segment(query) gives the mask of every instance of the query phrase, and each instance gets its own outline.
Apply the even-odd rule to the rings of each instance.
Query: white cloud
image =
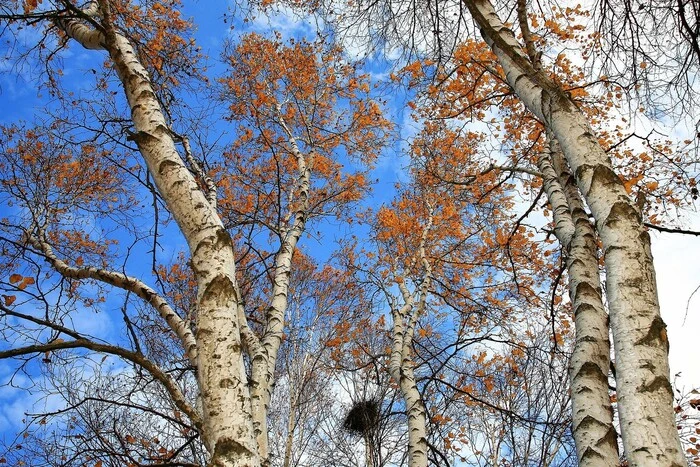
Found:
[[[681,373],[678,383],[681,388],[700,387],[700,368],[697,364],[697,335],[700,328],[700,291],[693,293],[700,285],[700,263],[695,258],[700,242],[700,238],[694,236],[652,232],[652,250],[654,257],[662,316],[668,327],[667,331],[670,344],[670,356],[671,376]],[[694,213],[688,224],[690,228],[700,229],[700,215]]]
[[[281,5],[269,8],[264,14],[260,14],[254,17],[248,24],[252,31],[260,33],[266,33],[273,31],[281,34],[283,39],[295,38],[309,36],[313,37],[317,31],[322,30],[322,25],[317,18],[296,11],[286,6]]]
[[[47,394],[39,390],[33,391],[27,388],[36,386],[28,377],[17,372],[12,379],[14,386],[6,385],[0,387],[0,421],[1,433],[12,435],[26,426],[26,413],[48,412],[57,410],[63,406],[62,400],[55,394]],[[12,369],[6,364],[1,364],[0,369],[0,378],[5,382],[11,377]]]

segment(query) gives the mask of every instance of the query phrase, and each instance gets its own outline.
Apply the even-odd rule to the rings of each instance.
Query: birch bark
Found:
[[[274,275],[271,300],[267,312],[266,329],[260,340],[251,332],[246,333],[246,343],[251,351],[252,368],[250,382],[253,423],[258,449],[263,465],[270,465],[267,416],[272,393],[277,356],[282,340],[284,328],[284,316],[288,306],[288,294],[293,255],[298,241],[305,229],[307,218],[309,193],[311,186],[311,178],[314,156],[313,152],[306,154],[300,148],[296,138],[284,119],[281,108],[277,107],[277,119],[287,136],[288,150],[296,157],[298,178],[295,193],[299,199],[293,204],[297,207],[290,212],[287,226],[283,227],[281,234],[282,241],[274,263]]]
[[[664,323],[660,315],[649,235],[644,229],[639,212],[628,196],[607,155],[598,142],[585,116],[567,94],[543,73],[535,70],[525,57],[512,31],[505,27],[488,0],[463,0],[482,35],[496,55],[509,83],[529,110],[538,117],[555,136],[574,175],[578,186],[594,217],[605,255],[607,292],[610,306],[610,320],[616,354],[618,401],[623,442],[627,459],[635,466],[685,466],[685,460],[676,428],[668,362],[668,342]]]
[[[402,292],[407,301],[400,309],[392,310],[393,322],[393,343],[390,364],[390,370],[392,377],[399,385],[406,407],[408,422],[408,466],[413,467],[427,467],[427,457],[426,410],[417,386],[412,362],[410,357],[411,343],[418,315],[417,311],[413,309],[416,301],[406,288],[405,284],[401,283]]]
[[[553,208],[555,223],[555,234],[567,253],[567,269],[569,277],[569,292],[574,314],[576,340],[570,363],[570,374],[573,432],[579,465],[583,467],[614,467],[619,465],[619,454],[608,387],[608,374],[610,362],[610,349],[608,319],[603,301],[598,266],[597,248],[595,231],[589,220],[575,182],[559,150],[556,140],[550,138],[548,151],[542,154],[538,161],[538,167],[542,173],[546,190]]]
[[[408,288],[404,279],[397,282],[403,301],[403,307],[392,307],[393,330],[392,337],[393,341],[390,359],[390,372],[392,377],[399,385],[406,407],[408,422],[408,466],[413,467],[426,467],[428,463],[426,426],[427,422],[427,412],[416,383],[411,356],[412,344],[417,322],[424,310],[431,279],[431,269],[426,257],[425,246],[426,237],[432,226],[432,212],[422,233],[419,248],[419,255],[424,272],[421,284],[418,293],[418,304]]]
[[[107,51],[121,81],[131,112],[132,121],[136,130],[132,138],[136,142],[157,187],[187,241],[191,254],[191,262],[198,286],[197,300],[198,310],[197,335],[197,373],[203,409],[202,439],[211,455],[210,465],[225,467],[252,467],[260,465],[253,433],[250,399],[242,356],[237,316],[237,308],[240,298],[237,292],[232,241],[213,207],[199,187],[178,153],[173,138],[154,92],[148,72],[139,61],[138,56],[129,41],[114,28],[108,1],[99,1],[99,9],[103,32],[77,21],[72,20],[59,23],[66,34],[88,49],[102,49]]]

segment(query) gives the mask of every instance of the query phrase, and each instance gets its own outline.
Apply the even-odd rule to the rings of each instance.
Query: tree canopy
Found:
[[[683,311],[661,308],[650,234],[698,236],[688,225],[697,197],[697,90],[699,14],[693,2],[647,5],[605,1],[595,5],[468,0],[421,4],[397,1],[250,2],[208,12],[195,2],[144,0],[0,1],[0,32],[3,43],[2,100],[9,103],[0,123],[0,398],[24,396],[19,411],[0,411],[0,464],[23,466],[115,465],[227,466],[603,466],[700,465],[700,398],[694,388],[673,387],[665,319]]]

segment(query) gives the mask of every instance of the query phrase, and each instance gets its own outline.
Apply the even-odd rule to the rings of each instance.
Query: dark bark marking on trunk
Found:
[[[649,392],[656,392],[664,388],[672,397],[673,394],[672,387],[669,381],[666,377],[662,376],[658,376],[652,380],[651,383],[642,385],[637,388],[638,392],[642,393]]]
[[[601,381],[607,381],[607,374],[604,373],[599,366],[591,362],[586,362],[580,367],[576,375],[577,377],[581,375],[592,376]]]
[[[235,287],[230,278],[227,275],[221,274],[213,278],[207,285],[202,294],[201,302],[208,302],[210,299],[215,301],[216,306],[220,307],[228,304],[229,298],[234,296]]]
[[[657,316],[652,322],[646,335],[637,341],[635,344],[655,347],[657,346],[657,342],[664,346],[668,352],[669,345],[666,328],[666,326],[661,317]]]

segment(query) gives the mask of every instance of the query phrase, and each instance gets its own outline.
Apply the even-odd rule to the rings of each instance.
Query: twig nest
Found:
[[[355,433],[364,435],[371,432],[377,427],[379,420],[379,403],[375,400],[362,400],[354,403],[344,420],[343,427],[347,430]]]

